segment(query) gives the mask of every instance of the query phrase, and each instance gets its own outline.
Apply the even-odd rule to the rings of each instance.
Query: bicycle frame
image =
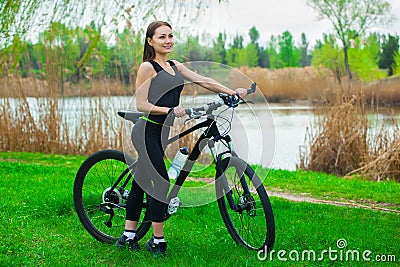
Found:
[[[216,125],[216,121],[214,115],[209,115],[205,121],[201,122],[186,130],[171,138],[167,141],[167,145],[179,139],[196,130],[207,127],[207,128],[199,138],[196,143],[194,147],[190,153],[186,162],[176,179],[175,185],[172,189],[167,198],[168,202],[173,198],[177,196],[181,187],[183,184],[194,165],[195,162],[199,157],[203,148],[208,145],[214,160],[217,166],[223,154],[230,153],[235,153],[231,144],[230,146],[231,139],[229,135],[221,136],[217,126]],[[214,143],[222,139],[229,143],[228,150],[217,155]]]
[[[215,115],[209,114],[206,120],[199,123],[167,140],[167,145],[168,145],[189,134],[201,128],[207,128],[201,135],[189,155],[185,164],[180,172],[172,189],[168,195],[167,198],[168,203],[175,197],[177,196],[181,187],[185,181],[193,167],[195,162],[199,157],[203,148],[208,144],[209,147],[215,163],[216,163],[217,173],[216,177],[220,177],[223,172],[219,167],[219,163],[222,159],[222,155],[229,153],[236,156],[236,154],[231,143],[231,137],[228,135],[221,136],[216,124]],[[232,194],[225,178],[221,185],[228,196],[229,207],[233,210],[238,210],[237,206],[234,202],[232,197],[229,196]],[[136,166],[138,160],[136,160],[122,173],[110,189],[110,191],[113,191],[130,170]],[[220,140],[224,140],[228,145],[228,150],[220,153],[216,155],[215,143]],[[122,185],[123,189],[128,184],[132,177],[131,172]],[[125,208],[125,205],[115,205],[117,206]]]

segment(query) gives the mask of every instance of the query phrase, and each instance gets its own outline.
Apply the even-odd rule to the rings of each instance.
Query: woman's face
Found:
[[[167,26],[164,25],[157,28],[152,38],[148,38],[148,43],[154,48],[156,53],[166,54],[172,52],[172,49],[174,44],[174,40],[172,32],[172,30]]]

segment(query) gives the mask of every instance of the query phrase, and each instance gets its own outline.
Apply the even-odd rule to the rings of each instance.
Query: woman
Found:
[[[122,247],[127,246],[134,251],[138,251],[139,247],[136,236],[136,231],[142,207],[144,192],[151,196],[148,204],[152,222],[153,236],[146,244],[146,249],[155,254],[165,254],[167,245],[164,239],[164,216],[167,206],[166,196],[169,189],[169,180],[164,161],[165,142],[168,137],[170,124],[165,121],[170,113],[177,117],[185,116],[185,110],[179,104],[179,97],[184,85],[184,80],[195,83],[211,91],[224,93],[230,95],[239,95],[242,99],[246,94],[246,89],[240,88],[233,91],[210,78],[201,76],[174,60],[167,60],[167,56],[172,50],[174,43],[172,28],[167,22],[155,21],[150,24],[147,29],[143,57],[143,62],[139,67],[136,79],[136,106],[138,110],[148,115],[140,119],[135,125],[132,132],[132,141],[138,153],[139,158],[131,191],[126,204],[126,216],[125,231],[117,241],[115,246]]]

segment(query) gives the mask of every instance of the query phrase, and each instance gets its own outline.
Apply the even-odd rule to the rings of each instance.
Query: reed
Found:
[[[241,67],[232,72],[233,87],[247,87],[249,83],[249,79],[257,82],[258,87],[269,102],[289,102],[305,100],[312,102],[324,102],[324,98],[326,94],[332,91],[332,88],[337,86],[337,81],[330,71],[322,69],[314,69],[313,67],[295,68],[288,68],[272,70],[263,68],[255,68]],[[353,81],[353,86],[360,87],[363,92],[363,100],[372,106],[396,106],[400,105],[400,77],[391,78],[367,83],[359,81]],[[346,86],[345,79],[342,86]]]
[[[308,101],[316,103],[317,121],[309,128],[306,142],[301,152],[299,168],[322,171],[342,175],[363,175],[373,180],[394,179],[400,181],[399,167],[400,139],[398,123],[392,114],[388,116],[392,121],[389,128],[384,128],[371,139],[368,135],[369,123],[367,119],[366,104],[374,105],[375,109],[400,104],[400,79],[396,78],[365,84],[360,82],[338,85],[333,78],[310,67],[273,70],[243,67],[231,72],[229,79],[231,88],[240,87],[248,88],[250,80],[254,80],[268,101]],[[51,64],[52,59],[56,61],[63,55],[49,50],[47,57],[48,66],[46,80],[36,77],[23,78],[15,74],[0,77],[0,150],[5,151],[23,151],[68,154],[80,154],[87,155],[101,149],[109,148],[122,150],[130,140],[130,135],[123,136],[123,120],[117,116],[112,104],[102,100],[102,96],[125,95],[134,95],[134,90],[120,81],[93,77],[83,82],[73,83],[62,81],[58,64]],[[84,96],[80,105],[86,108],[83,113],[76,107],[68,107],[76,110],[73,125],[66,122],[64,109],[69,96]],[[179,147],[186,145],[191,149],[197,137],[197,132],[171,145],[166,152],[168,158],[172,158]],[[186,93],[193,95],[205,93],[197,85],[187,85]],[[178,120],[170,134],[176,134],[184,128],[191,127]],[[207,154],[203,162],[209,161]]]
[[[25,79],[18,80],[14,77],[9,83],[4,83],[3,87],[8,92],[13,92],[13,98],[2,98],[0,102],[0,147],[2,151],[23,151],[53,153],[68,154],[90,154],[97,150],[104,148],[111,148],[120,149],[122,145],[119,128],[113,125],[119,125],[116,115],[110,113],[111,107],[99,97],[82,98],[81,107],[69,107],[63,102],[69,99],[58,97],[58,93],[52,93],[46,97],[26,97],[25,92],[26,88]],[[50,87],[55,85],[51,82],[31,82],[29,88],[34,91],[39,92],[43,91],[54,92]],[[76,112],[69,112],[76,115],[73,119],[75,125],[67,124],[64,108],[75,109]],[[82,114],[81,109],[82,106],[86,107],[86,112]]]
[[[399,119],[393,114],[389,113],[388,118],[385,122],[381,124],[380,129],[375,135],[371,135],[369,142],[370,148],[367,155],[365,155],[360,167],[347,174],[347,176],[354,175],[363,176],[375,181],[390,180],[395,180],[400,182],[400,134]]]
[[[328,90],[329,84],[333,84],[334,82],[333,78],[328,76],[328,74],[323,74],[315,71],[312,67],[298,68],[289,68],[272,70],[263,68],[256,68],[240,67],[239,70],[240,75],[236,72],[234,72],[235,76],[231,78],[234,82],[234,86],[248,86],[248,79],[250,79],[257,82],[258,87],[269,102],[285,102],[301,100],[315,101],[319,101],[326,90]]]
[[[372,115],[368,118],[364,90],[361,86],[351,83],[347,87],[339,86],[327,92],[322,104],[318,103],[315,108],[317,119],[307,130],[305,145],[301,148],[298,168],[334,174],[347,177],[355,176],[361,176],[375,181],[388,180],[400,181],[400,131],[398,118],[394,115],[392,109],[388,108],[387,119],[379,126],[373,125],[374,121],[379,121]],[[373,132],[372,129],[380,129]],[[375,107],[370,110],[378,109]]]
[[[382,80],[376,81],[363,85],[365,86],[364,90],[365,94],[366,102],[371,104],[371,106],[400,106],[400,76]]]
[[[318,171],[340,175],[344,175],[360,167],[362,159],[368,150],[367,141],[367,136],[368,122],[362,92],[359,88],[355,89],[351,86],[347,87],[337,86],[331,92],[327,92],[322,105],[316,106],[317,120],[310,129],[309,128],[306,146],[309,150],[301,155],[300,160],[299,168]]]

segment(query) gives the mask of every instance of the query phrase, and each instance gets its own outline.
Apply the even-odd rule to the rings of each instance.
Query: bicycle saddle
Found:
[[[144,113],[142,112],[137,111],[133,110],[121,110],[116,113],[123,118],[132,122],[135,124],[140,117],[144,116]]]

